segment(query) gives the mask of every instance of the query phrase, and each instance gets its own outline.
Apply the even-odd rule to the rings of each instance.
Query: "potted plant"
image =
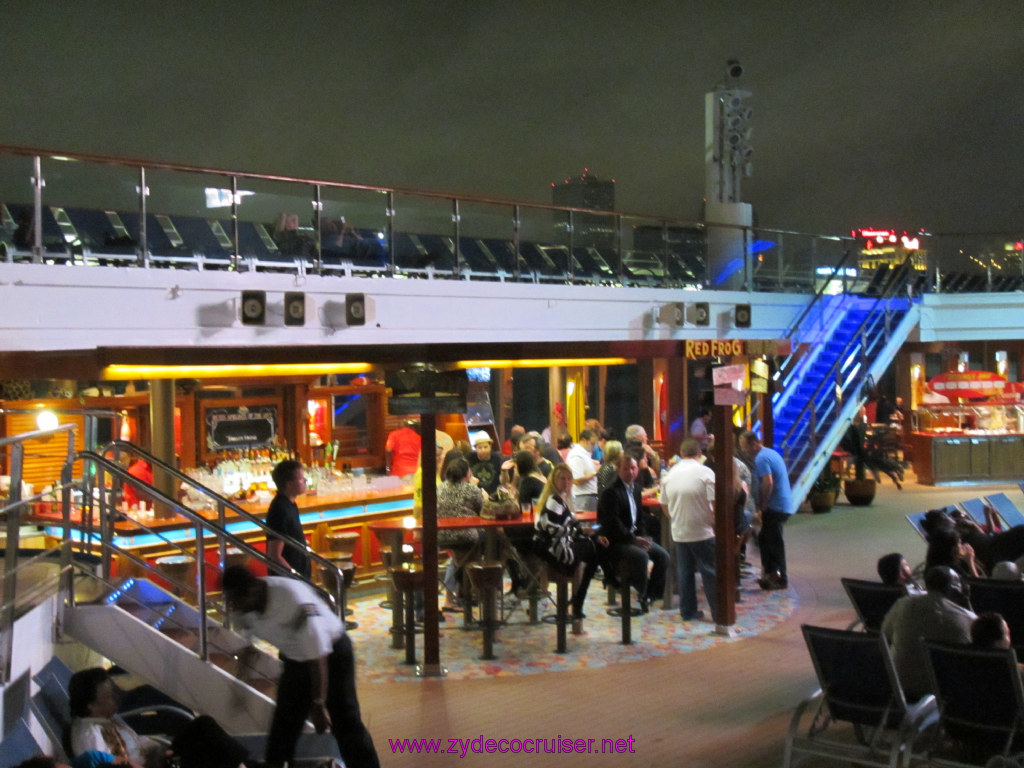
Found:
[[[844,481],[844,492],[850,504],[854,506],[866,506],[871,504],[874,498],[880,472],[888,475],[900,490],[903,477],[903,468],[899,461],[892,457],[882,435],[867,435],[867,425],[860,423],[852,423],[844,440],[844,447],[850,453],[856,477]]]
[[[830,463],[826,464],[811,487],[808,496],[808,500],[814,514],[829,512],[836,501],[840,487],[840,478],[833,470]]]

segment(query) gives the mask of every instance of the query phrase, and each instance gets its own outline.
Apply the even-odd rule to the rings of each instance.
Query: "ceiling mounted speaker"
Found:
[[[264,325],[266,320],[266,291],[246,290],[241,293],[240,318],[243,325]]]
[[[697,302],[694,306],[694,324],[698,326],[706,326],[710,325],[710,306],[708,302]]]
[[[735,306],[734,319],[734,323],[737,328],[750,328],[752,319],[751,304],[738,304]]]
[[[303,326],[305,323],[305,310],[306,298],[304,292],[286,292],[284,296],[284,324],[287,326]]]
[[[360,326],[365,324],[366,318],[366,312],[365,295],[361,293],[346,294],[346,324],[349,326]]]
[[[682,302],[677,302],[669,305],[669,323],[676,327],[682,327],[685,323],[685,304]]]

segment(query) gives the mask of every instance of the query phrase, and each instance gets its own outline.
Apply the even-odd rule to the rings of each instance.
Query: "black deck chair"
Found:
[[[880,635],[804,625],[802,629],[821,689],[800,703],[792,718],[785,746],[784,768],[790,768],[796,754],[809,754],[828,759],[848,761],[857,764],[896,767],[912,750],[922,734],[937,718],[934,697],[926,695],[919,703],[907,704],[899,683],[888,646]]]
[[[885,616],[896,601],[907,594],[904,587],[887,585],[880,582],[841,577],[841,582],[854,608],[858,618],[847,629],[854,629],[859,623],[865,632],[879,633]]]
[[[1013,644],[1019,653],[1024,654],[1024,582],[1003,581],[984,578],[968,578],[967,583],[970,590],[970,597],[972,608],[976,613],[987,612],[996,612],[1003,616],[1009,627]]]
[[[939,716],[939,726],[929,743],[926,756],[929,765],[964,766],[1003,764],[989,761],[997,755],[1007,758],[1021,749],[1020,737],[1024,731],[1024,697],[1016,653],[1011,649],[981,649],[926,642],[932,686],[936,694]]]

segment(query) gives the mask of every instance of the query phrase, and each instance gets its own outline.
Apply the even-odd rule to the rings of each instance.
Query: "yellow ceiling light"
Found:
[[[367,373],[373,369],[369,363],[304,363],[299,364],[175,365],[109,365],[102,370],[103,380],[128,380],[232,378],[286,376],[313,376],[348,373]]]
[[[567,358],[533,359],[478,360],[460,361],[454,365],[460,369],[485,368],[521,368],[579,366],[619,365],[628,363],[630,359],[619,357],[611,357],[607,358]]]

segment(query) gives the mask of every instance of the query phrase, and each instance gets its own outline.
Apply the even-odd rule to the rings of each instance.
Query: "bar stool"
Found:
[[[550,563],[546,563],[546,574],[549,583],[554,582],[556,586],[555,614],[543,617],[544,623],[553,623],[557,626],[556,639],[556,653],[566,653],[567,647],[567,626],[569,622],[569,609],[570,593],[573,577]],[[572,620],[573,634],[580,634],[582,630],[582,620]]]
[[[352,560],[359,543],[360,537],[359,532],[347,531],[330,533],[325,536],[327,548],[333,554],[342,555],[346,555],[348,559]]]
[[[475,591],[479,594],[481,599],[480,624],[483,630],[483,653],[480,658],[484,660],[494,659],[493,648],[495,632],[498,625],[497,610],[497,602],[502,590],[503,576],[503,567],[501,563],[495,562],[473,562],[467,568],[471,582]]]
[[[379,552],[384,569],[384,573],[374,577],[376,581],[384,582],[386,589],[386,599],[377,604],[379,607],[385,609],[393,609],[394,588],[390,575],[390,571],[394,563],[391,546],[381,546]]]
[[[346,617],[352,615],[354,611],[347,607],[347,594],[353,583],[356,567],[352,560],[343,556],[336,558],[329,558],[332,562],[342,573],[342,582],[340,586],[340,593],[342,616]],[[320,564],[319,569],[320,581],[325,590],[332,595],[338,594],[338,585],[336,581],[336,571],[332,568]],[[359,626],[357,622],[351,621],[345,618],[345,629],[355,629]]]
[[[608,608],[607,614],[621,617],[621,643],[625,645],[632,644],[631,633],[631,617],[642,615],[642,610],[638,607],[633,609],[630,604],[631,599],[630,586],[630,577],[627,560],[623,559],[616,565],[615,571],[621,597],[621,603],[619,607]]]
[[[415,650],[415,635],[414,596],[415,592],[423,590],[425,585],[425,572],[420,568],[416,568],[411,564],[405,563],[400,567],[390,568],[391,578],[395,587],[395,601],[397,608],[398,624],[392,628],[393,636],[398,640],[397,645],[393,641],[392,648],[401,648],[403,640],[405,645],[405,664],[416,665]],[[404,603],[404,622],[401,617]]]

